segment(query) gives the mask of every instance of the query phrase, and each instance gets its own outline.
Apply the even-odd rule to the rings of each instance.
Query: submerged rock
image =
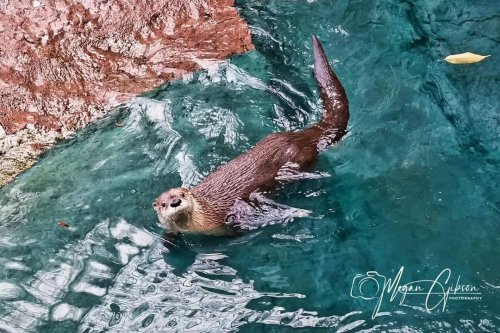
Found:
[[[81,1],[30,1],[0,2],[0,133],[0,186],[12,180],[14,176],[32,165],[39,154],[49,148],[58,140],[69,136],[76,130],[106,114],[117,104],[170,80],[194,71],[210,61],[222,59],[234,53],[241,53],[253,48],[248,28],[233,6],[235,0],[166,0],[150,1],[146,0],[126,1],[112,0],[104,2],[96,0]]]

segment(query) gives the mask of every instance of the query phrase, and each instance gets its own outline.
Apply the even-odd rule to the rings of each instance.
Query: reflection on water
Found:
[[[499,257],[499,171],[497,106],[499,98],[498,60],[493,56],[481,64],[458,67],[436,61],[446,54],[461,51],[498,54],[497,6],[484,2],[308,1],[240,1],[241,14],[250,22],[257,50],[224,62],[144,95],[121,107],[114,115],[82,131],[72,139],[61,143],[14,183],[0,190],[0,332],[54,332],[265,331],[276,332],[322,327],[326,331],[404,331],[417,332],[458,331],[498,331],[498,303],[499,270],[493,258]],[[310,35],[318,32],[348,92],[351,105],[350,133],[338,146],[322,153],[310,174],[297,174],[291,165],[283,170],[283,189],[249,206],[251,214],[273,211],[289,223],[261,220],[270,225],[236,237],[186,237],[170,249],[163,246],[162,232],[150,203],[166,188],[195,185],[213,169],[241,153],[270,132],[301,128],[317,120],[321,112],[312,71]],[[354,276],[372,270],[391,277],[404,265],[407,280],[431,278],[446,267],[459,274],[462,282],[479,286],[482,301],[449,301],[445,311],[427,311],[417,299],[408,299],[408,303],[384,302],[376,319],[370,319],[376,302],[349,296]]]
[[[246,323],[260,323],[279,324],[296,327],[337,327],[346,323],[351,327],[362,324],[364,320],[351,321],[360,311],[341,316],[318,317],[315,312],[301,310],[291,311],[275,306],[263,311],[250,310],[245,306],[253,300],[280,298],[291,298],[304,299],[305,295],[289,293],[261,292],[255,290],[252,281],[243,281],[235,269],[220,262],[228,257],[221,253],[195,253],[187,249],[180,249],[178,255],[192,260],[178,273],[174,272],[174,267],[168,264],[168,252],[157,237],[128,223],[124,219],[113,223],[106,221],[99,223],[82,240],[65,247],[52,256],[46,268],[35,273],[22,287],[9,283],[2,283],[2,299],[16,300],[6,304],[4,316],[0,320],[1,328],[7,331],[25,331],[35,329],[41,322],[49,320],[57,322],[69,320],[79,322],[81,332],[99,332],[104,330],[125,331],[140,331],[145,328],[153,332],[171,329],[199,331],[215,330],[225,332],[233,331]],[[88,312],[67,302],[79,298],[100,298],[99,303]],[[7,268],[26,270],[22,264],[15,265],[13,261]],[[29,300],[17,300],[26,293],[30,295]],[[108,243],[114,243],[114,249],[106,248]]]
[[[129,245],[124,253],[120,253],[125,260],[130,260],[114,279],[114,285],[109,290],[101,305],[91,310],[83,320],[83,327],[99,331],[108,328],[130,330],[139,330],[146,327],[153,332],[171,329],[200,331],[215,330],[225,332],[233,331],[240,326],[248,322],[273,322],[296,326],[307,326],[317,324],[321,319],[322,325],[337,326],[340,321],[338,317],[318,318],[312,313],[305,311],[288,312],[282,308],[274,307],[267,311],[258,311],[247,309],[246,305],[252,300],[258,300],[263,297],[272,298],[284,298],[289,297],[304,298],[304,295],[279,293],[260,292],[254,289],[251,281],[246,282],[238,277],[238,271],[231,267],[221,263],[227,256],[221,253],[200,253],[193,256],[192,261],[181,275],[176,275],[172,266],[166,264],[164,249],[160,242],[155,242],[147,235],[141,235],[142,239],[151,241],[147,250],[141,251],[136,247]],[[126,222],[122,221],[111,232],[112,234],[119,233],[121,237],[127,237],[129,233],[116,230],[131,228]],[[130,258],[131,250],[139,255]]]

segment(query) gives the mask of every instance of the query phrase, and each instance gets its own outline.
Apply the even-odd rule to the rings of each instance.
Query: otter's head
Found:
[[[174,188],[161,194],[152,205],[156,211],[161,224],[168,229],[175,231],[180,231],[187,230],[192,223],[193,213],[195,209],[196,202],[192,194],[188,189],[182,188]]]

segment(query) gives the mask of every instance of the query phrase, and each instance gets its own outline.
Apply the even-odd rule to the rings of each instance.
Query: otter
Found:
[[[300,131],[293,131],[270,134],[259,142],[251,149],[222,166],[208,176],[199,184],[192,189],[182,188],[171,189],[161,194],[153,204],[160,222],[172,236],[181,233],[198,233],[214,235],[228,235],[231,228],[227,222],[228,215],[237,200],[248,200],[251,194],[257,191],[268,191],[276,185],[279,172],[286,165],[293,165],[301,171],[311,166],[319,152],[329,147],[340,140],[345,135],[349,117],[348,102],[344,88],[331,68],[320,41],[313,35],[314,72],[319,89],[324,109],[322,118],[319,123]]]

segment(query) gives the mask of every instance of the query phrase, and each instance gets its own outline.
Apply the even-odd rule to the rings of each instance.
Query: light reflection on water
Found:
[[[17,182],[0,189],[0,329],[9,332],[98,332],[105,330],[118,332],[199,331],[281,332],[321,327],[328,331],[498,331],[498,266],[493,259],[499,257],[499,171],[497,106],[499,98],[498,60],[492,56],[487,62],[467,67],[453,67],[436,61],[445,54],[460,51],[466,38],[470,51],[498,54],[498,26],[491,13],[497,8],[485,2],[418,1],[414,3],[366,1],[241,1],[238,5],[251,26],[257,50],[203,70],[132,101],[112,115],[50,151],[33,169],[20,176]],[[310,34],[318,33],[348,92],[351,106],[350,134],[339,146],[321,154],[310,178],[288,184],[271,198],[274,202],[313,213],[285,223],[269,226],[235,238],[190,237],[169,252],[162,244],[161,233],[151,203],[165,188],[194,185],[220,164],[226,162],[271,132],[301,128],[317,120],[321,111],[312,74]],[[483,299],[478,302],[450,302],[445,312],[428,312],[419,301],[402,306],[385,302],[378,318],[370,319],[375,303],[349,297],[353,276],[372,270],[391,276],[403,265],[408,279],[430,278],[449,266],[464,282],[480,286]],[[61,220],[70,226],[67,230],[57,225]]]
[[[286,325],[294,327],[336,327],[346,324],[352,327],[362,324],[364,320],[352,320],[362,312],[354,312],[341,316],[318,317],[316,313],[306,310],[288,311],[281,307],[274,306],[265,311],[256,311],[246,307],[250,301],[265,298],[291,298],[304,299],[305,295],[289,293],[258,292],[250,281],[242,280],[235,269],[222,263],[227,256],[221,253],[196,253],[186,248],[175,250],[191,260],[178,272],[168,263],[168,252],[159,238],[122,220],[113,223],[106,221],[99,223],[82,240],[65,247],[52,256],[46,269],[39,271],[20,288],[14,284],[2,285],[2,299],[18,299],[23,292],[29,294],[32,301],[20,300],[10,302],[4,310],[7,314],[0,319],[0,328],[10,331],[26,331],[35,329],[43,321],[50,320],[58,322],[67,320],[78,321],[80,325],[79,331],[98,332],[103,330],[120,331],[140,331],[144,329],[153,332],[170,330],[210,331],[231,332],[248,322]],[[87,312],[64,301],[70,294],[99,297],[101,303]],[[106,244],[114,242],[114,249],[106,249]],[[26,269],[10,264],[10,269]],[[102,262],[112,262],[111,267]],[[115,271],[117,264],[122,268]]]
[[[225,332],[233,331],[246,322],[273,322],[280,323],[284,318],[288,320],[287,324],[297,326],[315,324],[321,319],[324,325],[336,326],[340,320],[336,317],[328,318],[318,318],[313,314],[301,311],[297,312],[288,312],[281,308],[275,307],[265,312],[250,310],[245,307],[249,302],[264,297],[275,298],[292,297],[304,299],[305,295],[260,292],[254,289],[251,281],[246,282],[239,278],[236,270],[219,262],[227,256],[220,253],[200,253],[193,255],[192,260],[180,276],[175,273],[173,267],[166,264],[164,257],[164,248],[161,242],[153,242],[152,238],[150,248],[131,258],[124,269],[116,276],[114,284],[103,301],[103,305],[90,311],[83,320],[83,326],[99,330],[109,327],[118,330],[139,330],[146,327],[152,331],[164,330],[168,329],[200,331],[215,330]],[[122,220],[116,228],[123,229],[129,226]],[[122,256],[128,259],[128,252]]]

